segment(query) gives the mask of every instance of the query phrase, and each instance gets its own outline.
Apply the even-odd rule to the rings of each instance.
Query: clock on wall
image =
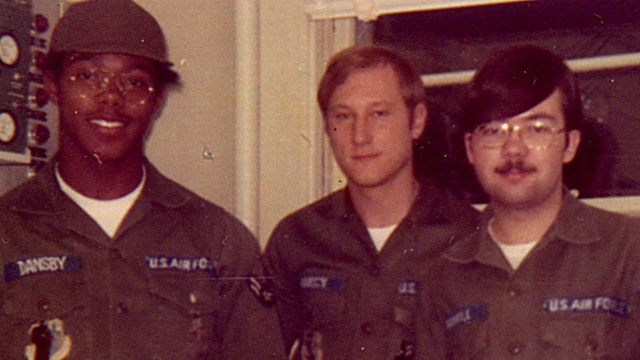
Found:
[[[9,143],[15,138],[17,127],[16,121],[13,115],[8,112],[0,112],[0,143]]]
[[[15,65],[18,61],[20,57],[20,50],[18,42],[16,38],[11,34],[6,33],[1,35],[0,36],[0,61],[3,65],[7,66],[11,66]]]

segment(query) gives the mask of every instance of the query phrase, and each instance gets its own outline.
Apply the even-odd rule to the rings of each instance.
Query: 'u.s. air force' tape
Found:
[[[214,262],[207,257],[184,258],[173,256],[146,256],[147,269],[152,270],[172,271],[191,272],[202,271],[208,273],[209,277],[217,277],[217,271]]]
[[[544,301],[544,309],[547,314],[564,313],[587,313],[598,312],[627,317],[631,314],[631,307],[628,302],[609,296],[594,296],[590,297],[565,297],[551,298]]]
[[[82,265],[80,256],[74,255],[59,255],[57,256],[38,256],[19,260],[4,265],[4,277],[6,282],[8,282],[32,275],[44,273],[69,272],[79,271],[82,269]]]

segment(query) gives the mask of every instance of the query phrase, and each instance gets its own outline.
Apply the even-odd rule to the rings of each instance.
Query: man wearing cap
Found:
[[[260,249],[254,237],[239,221],[219,207],[204,200],[160,174],[144,155],[144,135],[161,106],[167,89],[178,82],[178,75],[170,69],[162,29],[151,15],[131,0],[92,0],[71,5],[53,32],[45,72],[45,86],[59,110],[60,134],[58,154],[34,178],[0,198],[0,263],[3,277],[0,281],[0,351],[5,359],[281,359],[276,318],[251,295],[246,280],[256,265]]]

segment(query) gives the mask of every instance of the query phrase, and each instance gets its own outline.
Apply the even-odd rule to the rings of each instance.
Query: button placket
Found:
[[[510,284],[507,290],[507,294],[511,297],[517,297],[521,295],[522,295],[523,291],[521,287],[518,285],[514,283]]]
[[[371,335],[373,332],[373,326],[371,323],[367,322],[361,325],[361,330],[364,334],[369,335]]]
[[[116,306],[116,312],[119,314],[124,315],[128,314],[129,310],[127,303],[123,302],[119,302]]]
[[[527,316],[523,312],[522,307],[527,303],[528,299],[523,298],[525,294],[523,287],[516,281],[512,278],[508,283],[506,288],[504,291],[503,307],[502,311],[506,314],[510,314],[503,325],[508,334],[512,336],[511,341],[508,341],[506,347],[507,353],[513,356],[518,356],[525,352],[528,346],[521,340],[528,338],[520,330],[516,330],[517,327],[510,330],[513,326],[519,326]]]
[[[38,309],[43,311],[45,312],[49,312],[51,309],[51,303],[49,299],[47,298],[42,298],[38,300],[37,305]]]
[[[376,277],[379,276],[380,272],[380,270],[379,266],[375,265],[373,265],[369,268],[369,272],[371,275]]]

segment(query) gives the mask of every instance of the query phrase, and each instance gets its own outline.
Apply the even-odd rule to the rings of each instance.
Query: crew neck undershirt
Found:
[[[488,226],[488,232],[493,241],[498,245],[505,257],[511,265],[512,269],[516,270],[520,265],[526,256],[528,255],[538,242],[539,241],[533,241],[521,244],[508,244],[498,241],[493,231],[492,227],[493,223],[493,219],[491,219]]]
[[[128,194],[120,198],[109,200],[99,200],[88,197],[78,192],[65,182],[59,172],[58,168],[56,167],[55,175],[62,191],[68,196],[94,220],[110,238],[114,237],[121,223],[141,193],[146,179],[146,172],[143,166],[143,174],[142,179],[136,188]]]
[[[396,228],[398,224],[394,224],[389,226],[376,228],[377,227],[367,228],[371,238],[377,250],[380,251],[386,243],[389,238],[393,232]]]

